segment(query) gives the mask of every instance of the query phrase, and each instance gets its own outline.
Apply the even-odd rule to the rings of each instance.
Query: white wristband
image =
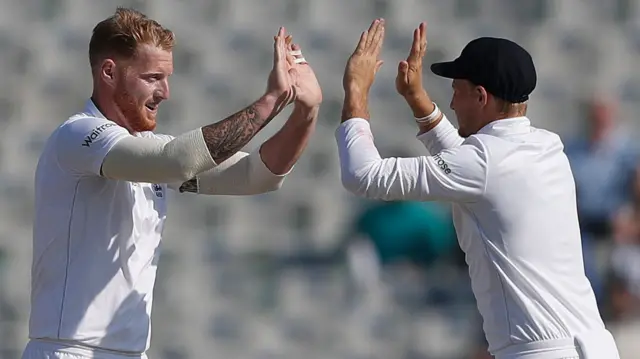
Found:
[[[415,118],[415,121],[420,124],[427,124],[431,123],[435,121],[440,117],[441,113],[441,112],[436,103],[434,101],[434,110],[428,115],[424,117],[420,118]]]

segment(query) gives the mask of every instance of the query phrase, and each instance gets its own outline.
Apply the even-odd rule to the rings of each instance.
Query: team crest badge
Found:
[[[155,192],[156,196],[162,198],[163,196],[163,189],[161,185],[157,184],[152,184],[153,191]]]

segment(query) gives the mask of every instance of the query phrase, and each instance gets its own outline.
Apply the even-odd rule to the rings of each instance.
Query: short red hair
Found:
[[[94,28],[89,47],[89,59],[92,68],[98,65],[105,57],[112,56],[128,59],[134,58],[140,45],[152,45],[157,46],[170,52],[175,44],[175,38],[172,31],[165,28],[157,22],[149,18],[142,13],[133,9],[123,8],[119,7],[113,15],[97,24]]]

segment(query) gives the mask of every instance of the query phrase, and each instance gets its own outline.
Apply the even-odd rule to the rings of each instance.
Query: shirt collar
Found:
[[[106,117],[97,107],[91,98],[90,98],[86,101],[85,106],[83,112],[94,117],[108,120],[109,121],[114,122]],[[136,132],[131,134],[137,137],[141,137],[142,133]]]
[[[85,104],[84,112],[94,117],[105,119],[107,119],[101,112],[97,107],[91,98],[90,97]]]
[[[530,120],[526,117],[518,117],[502,119],[494,121],[486,125],[477,132],[483,134],[495,135],[497,136],[511,134],[520,134],[527,133],[531,131],[531,127]]]

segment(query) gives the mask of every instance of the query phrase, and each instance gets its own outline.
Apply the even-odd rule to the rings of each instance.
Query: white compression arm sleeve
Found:
[[[249,195],[260,194],[278,190],[282,185],[287,174],[279,175],[274,174],[267,168],[262,159],[258,149],[248,154],[244,152],[239,152],[221,163],[213,169],[202,173],[197,176],[199,194],[220,195]]]
[[[161,183],[168,183],[186,181],[200,173],[214,168],[216,164],[212,158],[205,142],[201,129],[196,129],[170,140],[154,138],[126,137],[116,143],[106,156],[102,165],[102,175],[108,178],[136,182]]]

